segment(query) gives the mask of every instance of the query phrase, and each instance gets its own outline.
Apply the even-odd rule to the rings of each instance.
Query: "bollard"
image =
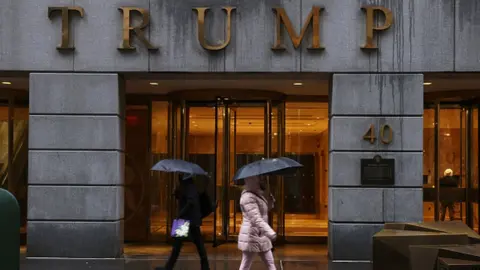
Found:
[[[8,191],[0,188],[0,270],[19,270],[20,252],[20,211],[18,203],[15,197]]]

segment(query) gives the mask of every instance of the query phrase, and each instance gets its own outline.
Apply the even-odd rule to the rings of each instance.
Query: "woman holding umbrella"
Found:
[[[265,197],[262,188],[263,181],[258,177],[250,177],[245,180],[245,185],[244,190],[241,195],[240,202],[243,218],[241,227],[238,238],[238,247],[242,252],[242,260],[240,270],[249,270],[255,255],[258,254],[267,266],[269,270],[276,270],[272,249],[272,243],[276,238],[275,232],[268,223],[268,214],[270,203]]]
[[[242,260],[240,270],[250,270],[255,255],[259,255],[269,270],[276,270],[272,249],[273,247],[272,242],[276,239],[277,235],[268,222],[268,214],[273,206],[273,202],[268,200],[264,193],[266,184],[263,176],[267,175],[284,174],[294,171],[303,166],[302,165],[288,158],[281,157],[273,159],[265,159],[248,164],[238,170],[234,178],[234,181],[244,180],[245,185],[240,198],[240,203],[243,219],[238,238],[238,247],[242,252]]]

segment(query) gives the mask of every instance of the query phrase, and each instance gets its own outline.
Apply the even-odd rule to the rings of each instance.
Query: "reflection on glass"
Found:
[[[249,163],[262,159],[265,155],[265,122],[264,118],[265,110],[263,106],[259,107],[239,107],[235,109],[235,116],[234,123],[235,131],[233,137],[235,141],[234,148],[229,150],[235,153],[235,161],[231,163],[233,164],[231,176],[233,176],[236,170]],[[230,195],[230,234],[238,234],[241,225],[242,217],[241,210],[239,206],[240,195],[242,190],[241,186],[235,186],[231,180],[229,189],[231,190]]]
[[[328,166],[328,103],[296,103],[286,102],[286,147],[285,145],[286,156],[298,161],[305,166],[297,175],[284,177],[284,186],[285,236],[326,236],[328,232],[328,209],[327,205],[328,201],[328,176],[327,172]]]
[[[457,200],[453,194],[457,191],[459,187],[465,187],[466,178],[465,175],[465,165],[463,157],[465,154],[466,137],[465,136],[465,127],[466,119],[463,109],[457,108],[441,108],[439,118],[439,159],[438,172],[440,187],[440,204],[439,215],[441,221],[448,220],[461,220],[465,221],[465,215],[464,213],[465,205]]]
[[[153,171],[151,172],[150,201],[151,214],[150,229],[151,236],[154,240],[161,241],[166,240],[167,231],[168,209],[168,199],[170,195],[169,182],[169,175],[163,172]],[[151,157],[152,165],[163,159],[168,158],[168,112],[169,106],[168,102],[152,102],[151,144]]]
[[[219,172],[215,158],[215,107],[188,107],[188,123],[187,146],[187,160],[197,164],[203,168],[208,174],[211,182],[215,179],[215,172]],[[213,200],[215,194],[215,190],[218,185],[212,182],[208,183],[204,177],[195,178],[197,186],[203,191],[207,188],[210,196]],[[213,233],[214,215],[211,215],[203,220],[203,224],[201,228],[204,235],[210,240],[213,238]],[[220,156],[220,152],[216,153]],[[217,180],[222,178],[217,178]]]
[[[479,189],[479,154],[479,130],[478,126],[479,122],[479,109],[475,108],[473,111],[472,120],[472,127],[473,125],[472,134],[472,155],[471,167],[472,165],[471,174],[471,197],[469,197],[471,202],[471,206],[472,222],[474,230],[480,233],[479,222]]]
[[[13,110],[12,120],[13,118],[13,141],[9,141],[9,124],[8,126],[9,113],[8,106],[4,106],[0,105],[0,187],[9,190],[16,198],[18,200],[21,212],[21,232],[23,235],[26,231],[27,195],[28,155],[28,117],[29,113],[28,108],[20,107],[15,103]],[[8,149],[10,144],[13,144],[13,164],[9,165],[9,156]],[[14,170],[8,170],[11,165]],[[8,103],[8,100],[3,103]]]
[[[8,188],[8,183],[6,178],[4,177],[7,172],[8,160],[8,142],[9,144],[8,135],[8,106],[4,106],[0,105],[0,176],[3,176],[0,180],[0,187],[4,188]]]
[[[424,221],[435,221],[435,198],[434,194],[435,182],[434,176],[435,160],[435,109],[424,109],[424,119],[423,146],[423,186],[429,190],[431,195],[433,195],[428,198],[424,198],[423,208],[424,217]]]

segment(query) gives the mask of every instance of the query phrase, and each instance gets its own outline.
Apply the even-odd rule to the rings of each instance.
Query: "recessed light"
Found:
[[[301,86],[304,84],[301,82],[296,82],[292,84],[295,86]]]
[[[3,81],[2,84],[5,85],[11,85],[12,83],[7,81]]]
[[[150,85],[154,86],[158,86],[160,84],[156,82],[150,82]]]
[[[424,82],[423,85],[427,86],[432,85],[432,82]]]

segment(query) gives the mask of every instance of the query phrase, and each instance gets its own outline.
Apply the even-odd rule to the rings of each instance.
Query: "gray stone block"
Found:
[[[3,0],[0,3],[0,70],[9,70],[64,71],[73,69],[73,54],[69,53],[59,53],[56,48],[61,43],[61,18],[58,13],[53,20],[49,20],[48,15],[48,6],[74,6],[74,0],[37,0],[33,1]]]
[[[123,252],[123,235],[124,228],[123,221],[107,222],[64,222],[42,221],[29,221],[27,225],[27,241],[28,245],[27,250],[27,257],[56,257],[79,258],[118,258],[122,256]]]
[[[32,73],[30,76],[30,105],[29,109],[31,114],[111,114],[124,115],[124,109],[121,102],[124,94],[120,86],[119,77],[117,74],[80,74],[44,73]]]
[[[82,6],[86,11],[84,19],[76,18],[74,21],[76,27],[73,35],[75,40],[76,48],[74,63],[74,71],[141,71],[148,72],[149,66],[149,54],[147,48],[132,34],[132,45],[136,47],[138,51],[132,52],[121,52],[117,49],[122,42],[123,14],[117,9],[121,7],[136,7],[149,9],[149,0],[138,0],[131,2],[120,0],[99,1],[93,0],[75,0],[75,5]],[[137,13],[132,15],[131,20],[133,26],[141,25],[141,16]],[[145,35],[148,39],[150,35],[150,30],[147,26],[145,30]],[[151,14],[154,19],[158,18],[158,14]]]
[[[262,71],[275,72],[294,72],[301,71],[301,58],[302,48],[294,49],[293,45],[287,33],[286,28],[282,30],[283,39],[286,51],[272,51],[271,49],[274,44],[276,36],[275,20],[276,16],[272,9],[275,7],[283,7],[288,15],[297,34],[300,34],[301,27],[307,17],[309,11],[302,12],[301,8],[302,4],[301,1],[285,0],[268,0],[246,1],[236,0],[232,2],[237,6],[237,10],[233,24],[234,27],[231,46],[227,47],[225,54],[225,70],[228,72],[257,72]]]
[[[397,188],[395,189],[386,189],[384,197],[385,199],[385,210],[384,214],[385,222],[423,222],[423,188]],[[393,209],[391,208],[393,205]]]
[[[332,83],[331,112],[332,115],[408,115],[423,116],[423,74],[334,74]]]
[[[339,117],[333,116],[330,120],[330,131],[329,150],[332,151],[418,151],[423,151],[423,117]],[[389,144],[383,144],[380,139],[380,127],[388,124],[393,132],[393,141]],[[374,135],[377,138],[373,144],[363,138],[373,123],[375,130]],[[385,139],[388,139],[389,131],[385,128]]]
[[[347,72],[364,71],[362,72],[375,71],[377,68],[377,53],[372,53],[360,50],[365,40],[365,15],[361,8],[362,5],[376,5],[374,0],[351,1],[349,0],[303,0],[301,5],[303,18],[301,20],[302,26],[313,5],[324,6],[325,10],[321,13],[320,24],[320,37],[325,50],[317,52],[309,51],[307,48],[311,46],[311,30],[307,31],[306,37],[302,44],[301,53],[301,70],[304,72],[327,72],[342,71]]]
[[[454,2],[450,0],[406,0],[402,1],[388,0],[377,0],[376,5],[388,8],[393,12],[393,23],[391,28],[375,35],[378,39],[378,72],[385,72],[445,71],[453,70],[454,57],[453,53],[458,44],[454,47]]]
[[[384,189],[378,188],[329,188],[329,194],[328,198],[329,202],[329,211],[328,216],[330,221],[337,222],[384,222]]]
[[[150,10],[152,14],[150,28],[150,39],[153,44],[160,47],[158,52],[150,54],[150,71],[205,72],[223,72],[225,69],[225,63],[224,59],[225,51],[208,51],[202,48],[197,37],[197,14],[191,8],[200,7],[209,7],[213,8],[207,13],[205,21],[205,34],[210,44],[217,45],[223,42],[225,36],[226,14],[220,8],[228,4],[224,1],[220,0],[213,0],[203,4],[202,1],[189,1],[165,0],[163,1],[150,1]],[[232,36],[236,33],[234,30],[236,23],[232,19]]]
[[[370,159],[379,154],[382,158],[395,160],[395,186],[402,187],[402,186],[413,187],[422,187],[423,183],[423,153],[419,151],[420,152],[400,152],[402,153],[392,152],[360,153],[358,152],[330,152],[329,157],[329,186],[361,186],[361,159]]]
[[[64,149],[68,150],[75,149],[84,150],[82,149],[103,150],[124,150],[124,124],[123,120],[116,116],[40,116],[31,115],[29,123],[30,132],[29,133],[29,149]]]
[[[331,260],[351,260],[355,261],[366,260],[372,261],[372,253],[373,235],[383,229],[383,224],[366,224],[344,223],[339,223],[329,222],[329,256]]]
[[[423,190],[420,188],[337,188],[329,187],[329,220],[335,222],[418,222],[423,220]]]
[[[455,0],[456,7],[455,22],[455,40],[456,44],[455,49],[455,71],[476,71],[480,70],[480,50],[479,52],[480,37],[478,34],[478,26],[480,23],[480,6],[477,1],[473,1]]]
[[[125,158],[123,153],[112,151],[81,151],[77,152],[67,151],[37,151],[31,150],[29,153],[29,173],[28,178],[29,184],[42,184],[53,185],[57,184],[66,185],[124,185],[124,168]]]
[[[91,220],[95,221],[102,220],[119,220],[124,218],[124,186],[35,186],[30,185],[28,191],[28,220],[61,220],[86,221]]]

